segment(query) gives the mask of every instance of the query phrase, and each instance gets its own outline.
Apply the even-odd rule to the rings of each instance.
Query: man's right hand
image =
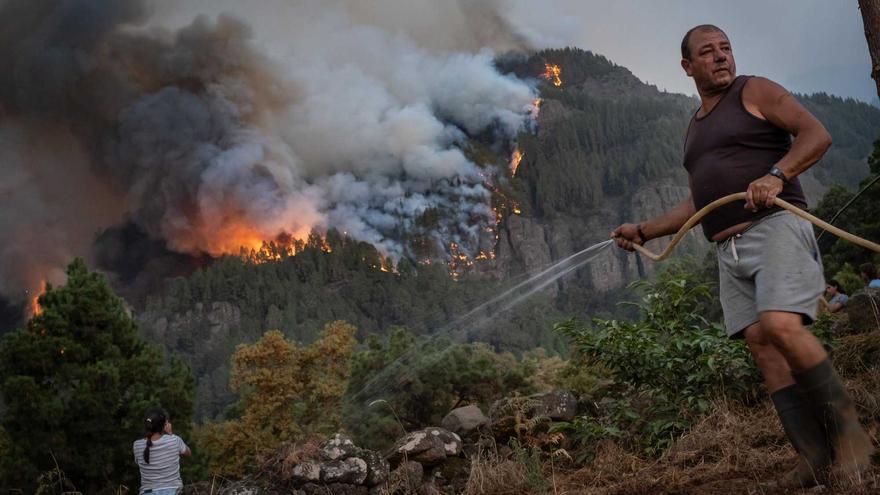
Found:
[[[615,240],[617,246],[628,251],[634,251],[633,244],[643,245],[645,241],[638,233],[638,224],[627,223],[619,226],[611,233],[611,238]]]

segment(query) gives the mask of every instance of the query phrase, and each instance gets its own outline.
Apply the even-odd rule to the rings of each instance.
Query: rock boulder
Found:
[[[432,427],[412,432],[397,440],[390,457],[394,463],[404,459],[430,465],[440,463],[448,457],[460,455],[462,447],[461,438],[456,434],[445,429]]]
[[[880,330],[880,289],[864,289],[857,292],[850,297],[847,304],[847,312],[849,319],[851,333],[865,333],[873,331]]]
[[[320,476],[322,481],[326,483],[338,483],[360,485],[364,483],[368,474],[368,469],[366,461],[357,457],[350,457],[346,459],[330,461],[321,466]]]
[[[346,436],[337,433],[330,439],[321,446],[321,458],[326,461],[343,460],[360,454],[361,449],[356,446],[351,439]]]
[[[461,436],[465,436],[488,424],[489,420],[478,406],[474,405],[467,406],[455,409],[446,415],[440,424],[443,428]]]

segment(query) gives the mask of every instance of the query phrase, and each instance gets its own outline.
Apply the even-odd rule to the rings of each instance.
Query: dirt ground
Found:
[[[554,494],[614,495],[663,494],[751,494],[810,493],[880,494],[880,456],[875,455],[873,469],[854,485],[850,480],[836,480],[828,485],[807,490],[784,491],[772,486],[773,481],[794,466],[796,456],[786,440],[771,403],[768,399],[756,407],[722,403],[717,406],[714,412],[683,437],[658,461],[648,462],[626,453],[612,444],[603,445],[595,461],[582,469],[558,473]],[[861,416],[875,445],[880,444],[880,360],[876,359],[880,344],[880,331],[845,337],[833,354],[836,365],[859,408]]]

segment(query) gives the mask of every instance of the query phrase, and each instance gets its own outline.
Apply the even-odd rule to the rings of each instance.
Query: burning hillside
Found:
[[[253,42],[251,27],[231,16],[200,17],[179,28],[154,28],[145,1],[75,1],[58,4],[47,1],[11,0],[0,7],[4,18],[15,17],[21,29],[0,31],[0,141],[0,160],[15,186],[2,196],[1,226],[9,235],[0,240],[0,292],[10,294],[27,287],[34,291],[41,277],[65,264],[72,255],[87,255],[93,233],[127,219],[177,253],[238,254],[242,247],[259,253],[269,241],[306,239],[311,232],[333,229],[374,245],[386,258],[420,257],[407,242],[416,236],[428,244],[430,254],[447,262],[465,257],[472,261],[492,250],[485,240],[497,221],[483,171],[461,151],[469,135],[488,135],[503,149],[536,110],[534,90],[524,81],[497,72],[491,52],[428,51],[409,38],[360,21],[345,8],[289,7],[310,21],[295,20],[281,51]],[[287,255],[296,255],[295,242],[282,243]],[[52,193],[74,183],[74,192]]]
[[[43,310],[40,304],[39,299],[45,292],[47,287],[45,279],[40,281],[39,292],[32,296],[29,301],[29,311],[31,315],[36,316],[42,314]]]
[[[556,87],[562,87],[561,73],[562,73],[560,66],[555,64],[545,63],[545,70],[540,77],[550,82]]]

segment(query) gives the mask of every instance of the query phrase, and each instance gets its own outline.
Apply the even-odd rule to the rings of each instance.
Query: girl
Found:
[[[180,456],[191,456],[191,451],[180,437],[173,434],[171,424],[164,412],[160,410],[154,410],[148,414],[145,420],[146,437],[134,441],[133,448],[135,460],[140,469],[141,483],[139,494],[166,495],[174,495],[182,490],[183,484],[180,475],[180,469],[179,460]]]

